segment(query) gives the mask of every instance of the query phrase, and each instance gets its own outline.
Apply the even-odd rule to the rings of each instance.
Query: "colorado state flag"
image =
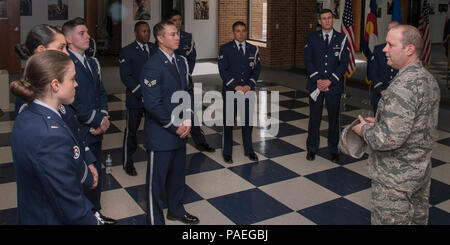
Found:
[[[375,45],[376,47],[377,41],[378,32],[377,27],[377,20],[376,13],[377,7],[376,0],[371,0],[370,5],[370,10],[368,14],[366,19],[365,32],[363,42],[363,51],[363,56],[366,60],[371,58]]]

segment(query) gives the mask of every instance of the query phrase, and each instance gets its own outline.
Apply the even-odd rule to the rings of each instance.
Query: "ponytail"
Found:
[[[35,98],[35,93],[32,88],[31,83],[23,79],[24,80],[17,80],[10,83],[10,89],[12,93],[16,96],[18,96],[28,103],[32,102]]]
[[[27,102],[31,102],[35,99],[45,95],[49,84],[55,79],[62,82],[68,66],[72,61],[69,56],[59,51],[53,50],[49,50],[45,51],[39,52],[29,58],[26,64],[24,74],[24,79],[11,82],[10,89],[13,94],[20,97]]]

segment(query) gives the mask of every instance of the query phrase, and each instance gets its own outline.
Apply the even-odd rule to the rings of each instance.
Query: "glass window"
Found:
[[[258,41],[267,42],[267,0],[249,0],[249,39]]]

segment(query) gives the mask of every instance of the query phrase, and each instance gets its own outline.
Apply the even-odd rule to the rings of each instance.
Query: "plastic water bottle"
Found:
[[[106,174],[111,174],[112,172],[111,165],[112,167],[112,161],[110,153],[109,155],[108,153],[107,158],[105,162]]]

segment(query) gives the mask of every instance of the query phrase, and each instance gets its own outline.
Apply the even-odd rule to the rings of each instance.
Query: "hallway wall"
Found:
[[[20,30],[21,34],[21,42],[24,43],[26,39],[27,34],[35,25],[40,24],[58,25],[62,26],[67,20],[60,20],[48,21],[48,0],[33,0],[32,3],[32,16],[20,16],[21,26]],[[74,0],[68,0],[68,20],[72,19],[76,17],[84,17],[84,1]]]
[[[192,33],[196,44],[197,59],[217,58],[216,45],[217,47],[217,37],[215,34],[217,31],[217,0],[209,0],[210,7],[209,12],[209,20],[194,20],[193,9],[193,0],[186,0],[185,3],[184,23],[185,31]],[[122,8],[122,47],[127,45],[135,40],[134,33],[134,24],[138,21],[134,20],[133,11],[133,0],[122,0],[123,5]],[[150,4],[151,6],[151,20],[147,21],[152,29],[154,25],[158,23],[163,18],[161,15],[161,7],[160,0],[151,0]],[[152,32],[150,41],[154,42],[153,32]]]

